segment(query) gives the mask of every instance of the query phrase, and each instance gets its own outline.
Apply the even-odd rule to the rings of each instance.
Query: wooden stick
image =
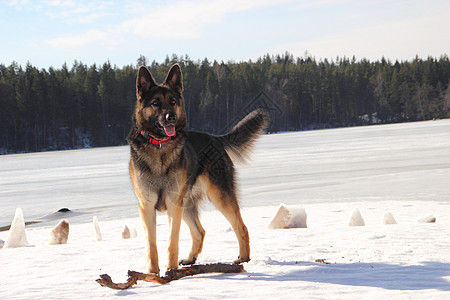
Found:
[[[216,263],[214,264],[194,265],[177,269],[170,270],[162,277],[155,274],[150,274],[133,271],[128,271],[128,278],[126,283],[114,283],[109,275],[105,274],[100,275],[100,278],[95,281],[104,287],[108,287],[112,289],[120,290],[124,290],[129,288],[136,284],[138,280],[153,282],[160,284],[164,284],[187,276],[191,276],[199,274],[212,273],[240,273],[245,271],[242,265]]]

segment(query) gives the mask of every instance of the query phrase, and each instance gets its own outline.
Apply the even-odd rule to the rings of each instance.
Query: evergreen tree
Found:
[[[0,65],[0,154],[6,153],[69,149],[91,146],[108,146],[125,144],[125,138],[129,129],[135,102],[135,80],[138,66],[147,65],[157,81],[162,82],[170,66],[174,63],[179,63],[183,70],[185,106],[188,117],[188,129],[220,134],[231,128],[249,109],[264,106],[273,114],[269,131],[299,130],[330,127],[372,124],[380,121],[385,123],[450,117],[450,61],[447,55],[436,58],[419,59],[392,63],[384,58],[375,62],[338,57],[334,60],[317,60],[309,54],[295,59],[289,52],[281,55],[266,55],[254,61],[241,62],[193,61],[187,56],[168,55],[163,63],[153,62],[149,65],[148,59],[142,55],[136,60],[136,66],[130,65],[118,68],[108,61],[100,66],[88,66],[76,60],[70,69],[65,63],[58,69],[52,67],[39,70],[28,63],[23,67],[15,62],[8,66]]]

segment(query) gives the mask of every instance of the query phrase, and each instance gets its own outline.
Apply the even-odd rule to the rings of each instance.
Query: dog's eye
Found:
[[[169,104],[173,106],[176,105],[176,101],[175,98],[171,98],[169,103],[171,103]]]
[[[151,101],[151,105],[154,106],[159,106],[160,104],[160,103],[159,99],[154,99]]]

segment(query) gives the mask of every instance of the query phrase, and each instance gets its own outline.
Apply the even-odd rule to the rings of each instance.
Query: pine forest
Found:
[[[307,54],[303,57],[295,58],[289,52],[282,55],[267,55],[255,61],[240,62],[194,61],[187,56],[173,55],[161,63],[154,61],[150,63],[146,57],[141,55],[134,65],[118,67],[107,61],[101,65],[88,65],[76,61],[69,67],[66,63],[59,68],[38,69],[30,63],[22,66],[15,62],[8,66],[0,64],[0,154],[17,153],[123,145],[131,125],[131,117],[134,110],[136,74],[139,66],[146,65],[158,82],[162,82],[170,66],[179,62],[183,73],[185,107],[188,117],[188,129],[222,135],[251,110],[262,107],[272,114],[268,133],[415,121],[430,120],[450,117],[450,61],[447,55],[436,58],[416,58],[410,61],[393,62],[382,58],[374,62],[364,59],[338,58],[331,60],[318,60]]]

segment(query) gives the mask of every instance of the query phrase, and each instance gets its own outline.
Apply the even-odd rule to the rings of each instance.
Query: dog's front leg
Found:
[[[147,264],[149,273],[159,274],[160,272],[158,260],[157,244],[156,239],[156,210],[154,206],[147,202],[140,201],[139,206],[139,212],[144,229],[147,243]]]
[[[181,223],[183,212],[183,204],[170,201],[167,201],[167,209],[169,220],[169,226],[170,234],[168,244],[168,259],[167,270],[178,268],[179,243],[179,238]]]

